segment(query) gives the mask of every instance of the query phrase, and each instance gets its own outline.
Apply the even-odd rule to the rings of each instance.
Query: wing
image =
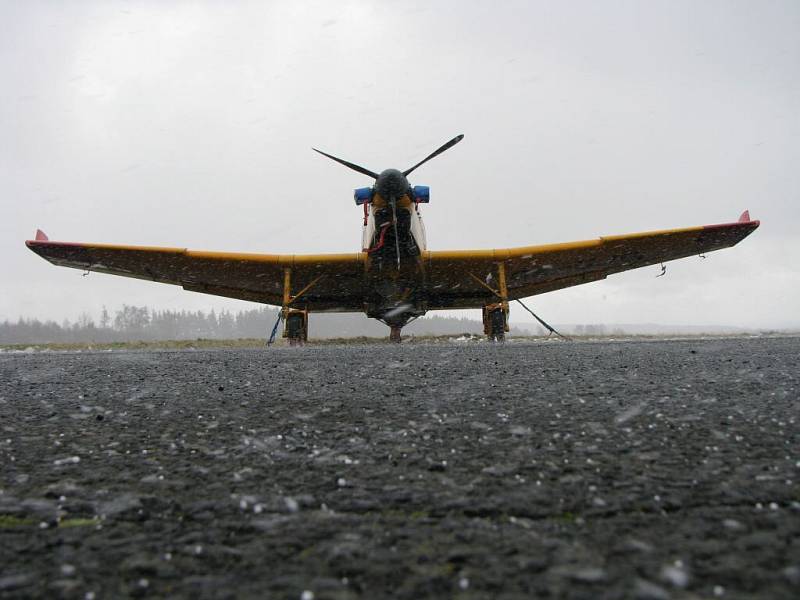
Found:
[[[148,247],[52,242],[41,232],[37,232],[37,239],[25,243],[31,250],[55,265],[164,283],[179,285],[187,290],[282,306],[285,269],[290,269],[292,295],[300,295],[295,306],[316,311],[358,311],[363,309],[365,257],[362,253],[311,255],[275,255],[195,251],[179,248]]]
[[[733,246],[746,237],[759,226],[760,222],[751,220],[746,210],[738,222],[734,223],[602,237],[592,240],[560,244],[480,251],[426,252],[427,268],[428,309],[459,308],[478,308],[487,303],[497,301],[497,295],[493,290],[499,290],[498,264],[504,264],[509,301],[603,279],[612,274],[640,267],[708,252]]]

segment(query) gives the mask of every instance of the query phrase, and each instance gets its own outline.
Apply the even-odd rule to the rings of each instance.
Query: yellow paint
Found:
[[[283,304],[284,310],[286,310],[291,301],[291,268],[285,268],[284,271],[283,299]]]
[[[134,246],[90,243],[62,246],[57,242],[49,242],[67,251],[71,248],[86,250],[102,250],[140,252],[163,254],[183,254],[191,258],[256,262],[288,266],[305,265],[315,263],[321,264],[344,263],[365,263],[368,257],[366,253],[308,254],[284,255],[253,253],[200,251],[173,247]],[[612,236],[604,236],[596,239],[573,242],[501,249],[430,251],[423,252],[424,260],[462,260],[466,259],[502,261],[523,256],[596,247],[606,242],[637,239],[703,231],[705,227],[690,227],[692,228],[671,229]],[[385,201],[376,193],[373,203],[374,207],[385,206]],[[411,202],[406,194],[398,203],[410,206]]]
[[[507,307],[507,302],[505,302],[508,298],[508,291],[506,283],[506,272],[504,263],[498,263],[498,275],[500,291],[500,295]]]
[[[400,208],[409,209],[412,207],[413,203],[410,197],[406,194],[404,195],[398,200],[397,205]]]
[[[290,297],[290,302],[294,302],[301,297],[314,286],[318,282],[325,277],[325,274],[319,276],[314,279],[307,285],[299,291],[296,295]]]
[[[529,255],[533,255],[584,249],[602,246],[605,242],[623,241],[644,238],[696,232],[699,233],[705,230],[704,226],[687,228],[660,230],[640,233],[610,236],[603,236],[596,239],[562,243],[501,249],[471,250],[426,251],[424,255],[427,261],[467,260],[472,259],[479,260],[493,260],[502,261],[514,258],[519,258]]]
[[[371,204],[373,210],[378,209],[385,208],[389,205],[387,200],[383,198],[377,191],[373,196]],[[400,208],[410,209],[414,203],[406,193],[397,201],[397,207]]]
[[[699,233],[705,230],[705,227],[691,227],[687,228],[670,229],[653,231],[610,236],[601,236],[599,239],[603,241],[615,241],[637,239],[651,237],[674,234],[682,234],[695,232]]]
[[[505,263],[498,263],[498,275],[500,290],[504,312],[504,329],[507,333],[510,330],[508,322],[509,314],[508,291],[506,280],[506,274]]]
[[[186,251],[186,255],[194,258],[251,262],[268,263],[290,267],[313,264],[321,264],[350,263],[360,264],[365,258],[365,253],[321,254],[295,255],[276,255],[245,253],[211,252]]]

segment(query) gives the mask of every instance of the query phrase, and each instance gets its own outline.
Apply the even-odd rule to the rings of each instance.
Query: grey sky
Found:
[[[800,3],[790,2],[259,2],[247,3],[83,2],[0,2],[0,319],[27,316],[63,318],[128,303],[166,308],[246,307],[246,303],[186,292],[179,288],[52,267],[22,245],[41,226],[52,239],[278,253],[357,251],[360,244],[360,211],[353,205],[352,190],[371,181],[309,151],[312,145],[375,170],[407,167],[456,134],[465,133],[465,141],[415,172],[411,183],[431,185],[433,202],[424,210],[430,249],[491,248],[585,239],[601,235],[733,221],[747,207],[763,226],[736,248],[672,263],[663,279],[655,266],[535,298],[532,302],[549,321],[800,326],[800,250],[796,241],[800,215]],[[511,320],[531,320],[518,309]]]

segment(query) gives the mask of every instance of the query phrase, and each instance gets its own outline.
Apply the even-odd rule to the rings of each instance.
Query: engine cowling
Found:
[[[430,190],[429,186],[418,185],[413,187],[414,201],[420,203],[429,203],[430,199]]]

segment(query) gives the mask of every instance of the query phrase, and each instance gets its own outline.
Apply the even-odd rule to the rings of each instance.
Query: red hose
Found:
[[[392,223],[391,221],[384,223],[381,227],[381,231],[378,242],[375,246],[367,250],[367,253],[372,253],[380,249],[384,246],[386,232],[387,232],[389,227]]]

